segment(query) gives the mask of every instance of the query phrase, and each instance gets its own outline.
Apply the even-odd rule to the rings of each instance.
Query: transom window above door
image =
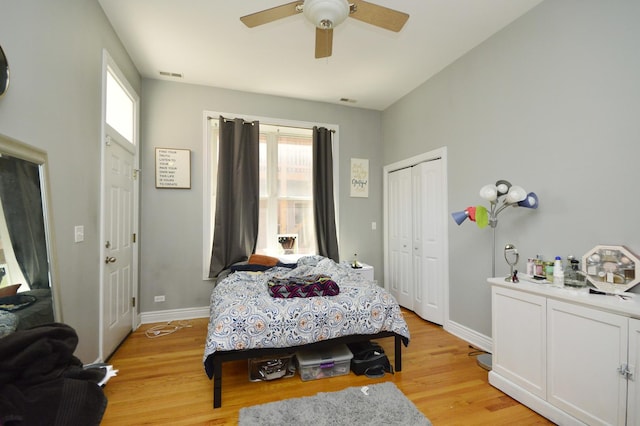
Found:
[[[105,119],[106,123],[130,143],[135,144],[134,132],[135,114],[135,102],[129,94],[114,72],[111,67],[107,66],[106,85],[106,115]]]

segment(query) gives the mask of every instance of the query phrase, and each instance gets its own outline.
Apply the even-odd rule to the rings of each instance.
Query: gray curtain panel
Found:
[[[35,164],[16,158],[1,156],[0,161],[0,193],[10,240],[15,256],[29,288],[34,289],[49,288],[49,268],[40,182],[39,166]]]
[[[259,125],[257,121],[250,123],[240,119],[228,120],[220,116],[218,175],[213,244],[209,276],[213,278],[234,263],[245,260],[255,251],[258,233],[259,207]]]
[[[336,262],[339,262],[339,253],[337,240],[334,202],[333,181],[332,136],[332,132],[326,128],[313,126],[313,194],[315,227],[318,246],[318,254],[332,259]]]

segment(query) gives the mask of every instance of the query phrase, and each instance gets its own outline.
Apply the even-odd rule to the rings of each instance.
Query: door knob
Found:
[[[107,256],[105,260],[106,265],[107,264],[111,263],[115,263],[116,262],[116,258],[115,257],[111,257]]]

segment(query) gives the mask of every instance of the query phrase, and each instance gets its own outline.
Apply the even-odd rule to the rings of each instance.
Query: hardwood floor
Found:
[[[370,379],[352,374],[326,379],[302,382],[298,376],[266,382],[249,382],[246,361],[223,363],[222,408],[213,409],[212,398],[213,384],[204,373],[202,359],[208,319],[195,319],[187,322],[190,326],[163,337],[147,338],[144,332],[154,325],[143,325],[126,339],[109,361],[120,372],[104,386],[108,404],[102,425],[157,425],[161,424],[182,425],[237,425],[239,408],[289,398],[313,395],[319,392],[336,391],[352,386],[363,386],[385,381],[393,381],[417,407],[436,425],[536,425],[553,424],[488,384],[486,371],[478,366],[467,343],[447,333],[440,327],[423,320],[410,311],[404,311],[411,334],[411,341],[408,347],[403,349],[403,371],[380,379]],[[393,362],[393,339],[381,339],[381,343]]]

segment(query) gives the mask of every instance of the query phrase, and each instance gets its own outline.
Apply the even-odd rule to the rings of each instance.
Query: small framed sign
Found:
[[[350,189],[351,187],[350,196],[353,197],[368,197],[369,175],[369,159],[361,159],[351,158],[351,172]]]
[[[191,172],[190,157],[191,151],[187,149],[155,148],[155,180],[156,188],[183,189],[191,189]]]

